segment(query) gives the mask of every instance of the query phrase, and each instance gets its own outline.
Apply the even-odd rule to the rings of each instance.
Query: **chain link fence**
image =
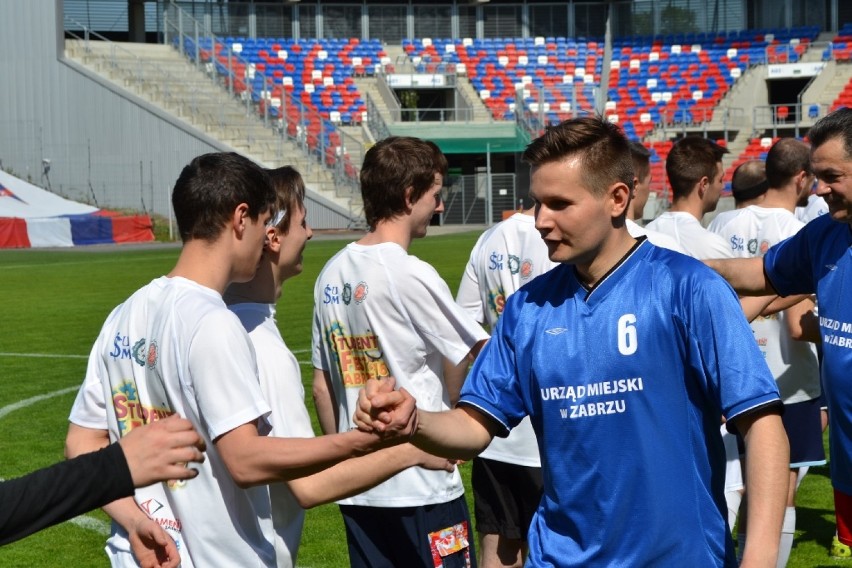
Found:
[[[445,189],[444,198],[445,210],[442,216],[442,224],[492,224],[500,221],[505,211],[513,211],[519,209],[519,198],[516,187],[516,174],[493,174],[489,177],[487,173],[483,172],[472,175],[464,175],[452,178],[452,185]]]

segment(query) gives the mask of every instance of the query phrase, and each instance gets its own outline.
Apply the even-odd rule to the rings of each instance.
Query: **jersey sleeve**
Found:
[[[259,431],[264,431],[270,410],[262,394],[257,376],[257,367],[254,352],[249,338],[236,316],[227,310],[218,310],[207,315],[196,328],[189,351],[189,366],[193,379],[194,395],[209,435],[212,440],[237,427],[261,418],[263,423],[259,425]]]
[[[530,374],[526,367],[528,359],[519,357],[512,332],[517,322],[518,300],[524,294],[516,293],[510,299],[494,330],[492,337],[479,354],[462,388],[458,404],[473,408],[499,425],[501,430],[497,436],[504,437],[528,414],[518,377]]]
[[[74,402],[70,413],[69,420],[73,424],[87,428],[103,430],[108,430],[107,403],[105,398],[104,387],[105,382],[101,378],[106,375],[100,355],[102,338],[100,335],[92,347],[89,355],[85,377]]]
[[[458,291],[456,298],[456,303],[460,306],[472,317],[477,321],[481,323],[485,321],[485,315],[478,277],[475,268],[475,261],[473,252],[462,276]]]
[[[693,368],[692,376],[705,383],[697,386],[715,398],[723,413],[729,420],[741,414],[769,405],[780,404],[780,398],[775,381],[758,347],[751,329],[743,314],[736,294],[724,280],[711,271],[701,269],[690,279],[685,280],[688,285],[678,292],[687,307],[683,310],[686,338],[686,364]]]
[[[807,226],[796,234],[770,248],[764,256],[764,271],[776,292],[783,296],[788,296],[794,294],[810,294],[816,291],[813,277],[809,228]]]
[[[318,304],[318,300],[315,299],[312,322],[312,364],[314,368],[326,371],[330,370],[330,365],[328,355],[323,336],[320,309]]]
[[[488,332],[455,302],[447,284],[429,264],[418,260],[418,266],[415,270],[407,271],[408,276],[399,281],[397,292],[413,324],[432,346],[453,364],[458,364],[465,358],[476,343],[489,337]]]

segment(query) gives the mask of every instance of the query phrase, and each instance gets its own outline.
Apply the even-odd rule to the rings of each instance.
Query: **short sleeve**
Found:
[[[764,270],[775,291],[784,296],[795,294],[810,294],[816,292],[815,283],[813,279],[812,263],[809,242],[809,231],[807,227],[803,230],[770,248],[764,256]]]
[[[467,405],[490,417],[501,426],[503,432],[499,434],[502,438],[528,414],[524,402],[519,382],[519,377],[528,375],[529,371],[524,370],[529,361],[518,357],[512,331],[515,327],[522,293],[516,293],[510,298],[505,310],[496,325],[492,337],[479,354],[461,390],[459,405]]]
[[[101,381],[105,371],[100,355],[101,336],[94,343],[89,355],[85,378],[78,392],[70,413],[69,420],[73,424],[87,428],[103,430],[108,430],[107,410],[104,389],[105,381]]]
[[[701,377],[705,383],[702,387],[716,399],[724,415],[729,419],[748,411],[780,400],[775,381],[754,339],[753,333],[744,316],[735,293],[723,279],[714,273],[703,270],[690,280],[689,290],[680,291],[682,295],[688,295],[689,299],[684,313],[686,318],[685,324],[689,342],[686,347],[688,364],[695,370],[694,376]]]
[[[262,394],[257,376],[257,368],[254,351],[249,338],[236,316],[227,310],[217,310],[204,317],[195,330],[189,352],[189,364],[194,392],[200,415],[204,417],[210,438],[214,440],[223,434],[239,426],[267,416],[270,410]]]
[[[476,273],[473,253],[463,273],[456,298],[456,303],[478,322],[485,322],[485,317],[484,307],[481,294],[479,281]]]
[[[400,296],[411,321],[428,343],[432,346],[453,364],[459,364],[479,341],[488,339],[489,335],[474,319],[455,302],[447,284],[430,265],[418,260],[416,269],[406,271],[408,275],[399,281],[396,292]]]

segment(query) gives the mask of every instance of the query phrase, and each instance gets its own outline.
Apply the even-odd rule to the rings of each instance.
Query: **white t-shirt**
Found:
[[[664,248],[685,254],[687,254],[686,250],[672,237],[666,234],[653,230],[641,226],[631,219],[625,219],[628,232],[634,238],[642,236],[646,236],[649,242],[659,247]]]
[[[524,284],[558,264],[549,260],[547,247],[535,227],[535,217],[518,212],[483,233],[473,248],[460,284],[456,300],[469,314],[479,321],[487,324],[493,329],[508,297]],[[495,437],[480,457],[528,467],[541,467],[539,449],[529,417],[525,417],[506,438]]]
[[[239,318],[249,335],[255,349],[261,389],[272,410],[270,418],[272,436],[294,438],[313,438],[314,434],[305,401],[305,396],[300,367],[296,358],[286,345],[276,324],[275,317],[276,312],[275,305],[260,303],[239,303],[228,306]],[[285,483],[269,484],[273,523],[275,530],[275,546],[278,568],[292,568],[295,564],[304,523],[305,513]]]
[[[783,402],[789,404],[811,400],[820,396],[819,365],[815,346],[811,342],[793,340],[787,328],[787,312],[779,312],[767,317],[758,316],[751,324],[756,340],[777,383]],[[745,258],[760,257],[772,246],[798,232],[805,225],[791,212],[782,208],[769,208],[752,205],[745,208],[727,212],[717,217],[711,225],[712,229],[730,243],[736,256]]]
[[[270,413],[257,380],[254,350],[240,321],[227,309],[219,293],[183,278],[159,277],[132,295],[128,300],[113,310],[104,324],[90,354],[86,377],[71,411],[70,422],[83,427],[108,430],[111,441],[155,416],[163,417],[176,413],[190,420],[207,445],[205,462],[191,466],[200,472],[195,479],[153,485],[136,491],[135,500],[148,515],[162,525],[177,542],[183,567],[234,566],[275,566],[275,559],[269,493],[265,486],[243,489],[237,486],[211,441],[237,427],[260,418],[262,434],[269,430],[265,418]],[[113,532],[106,546],[113,566],[136,566],[125,532],[113,522]]]
[[[331,259],[322,270],[316,282],[313,330],[313,366],[328,371],[332,379],[334,393],[340,412],[338,431],[345,431],[354,427],[352,417],[356,407],[358,393],[368,378],[394,376],[398,386],[405,387],[416,399],[418,408],[433,411],[449,410],[449,396],[443,381],[443,357],[457,365],[465,358],[476,343],[489,337],[480,325],[455,303],[447,285],[430,265],[409,254],[395,242],[367,246],[351,243]],[[407,507],[448,502],[464,494],[459,472],[432,471],[413,466],[372,489],[340,502],[341,504],[383,507]]]
[[[797,219],[806,224],[816,218],[829,212],[828,206],[823,197],[812,193],[808,198],[807,206],[801,207],[796,207],[795,212]]]
[[[727,243],[720,237],[704,228],[699,221],[690,213],[678,211],[667,211],[648,224],[645,229],[657,231],[674,238],[687,254],[697,259],[729,258],[733,256]]]

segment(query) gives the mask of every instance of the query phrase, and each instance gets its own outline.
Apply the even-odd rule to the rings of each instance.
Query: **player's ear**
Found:
[[[264,245],[266,249],[272,252],[277,253],[281,250],[281,241],[282,237],[277,228],[273,227],[268,227],[266,230],[265,240]]]
[[[405,202],[407,210],[412,210],[414,205],[414,201],[412,198],[413,192],[413,188],[414,187],[410,186],[405,189]]]
[[[607,191],[607,198],[610,204],[611,209],[610,213],[612,218],[616,218],[621,216],[625,213],[630,202],[632,190],[628,185],[622,182],[616,182],[609,187]]]
[[[703,176],[698,183],[698,192],[699,198],[703,199],[706,192],[709,186],[710,181],[707,176]]]
[[[231,224],[234,231],[241,236],[245,230],[246,227],[249,220],[249,206],[245,203],[240,203],[234,210],[232,214]]]

